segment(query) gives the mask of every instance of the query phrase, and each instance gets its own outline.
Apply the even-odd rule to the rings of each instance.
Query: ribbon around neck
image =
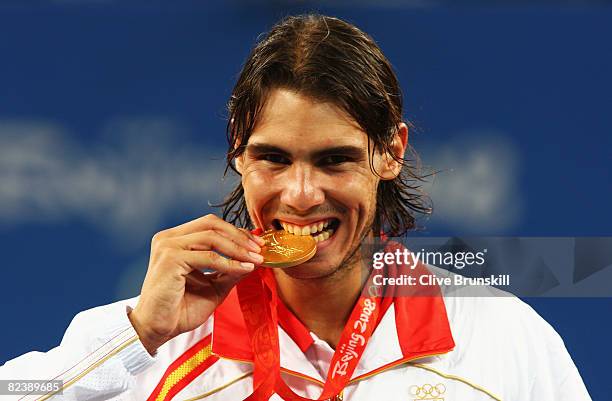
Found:
[[[287,401],[314,401],[297,394],[285,383],[280,374],[280,353],[279,346],[277,305],[279,301],[274,277],[270,269],[259,268],[240,281],[237,286],[238,297],[254,356],[253,393],[243,401],[267,401],[275,393]],[[378,322],[381,308],[381,296],[362,293],[355,305],[344,328],[332,359],[323,390],[318,401],[339,399],[339,395],[348,383]]]

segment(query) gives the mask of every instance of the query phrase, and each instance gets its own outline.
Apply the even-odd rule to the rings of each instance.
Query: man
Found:
[[[62,379],[62,394],[30,395],[22,399],[211,400],[323,399],[370,400],[590,400],[580,377],[558,334],[529,307],[513,297],[447,297],[440,290],[426,296],[379,295],[368,293],[368,276],[363,274],[362,244],[377,237],[400,236],[414,227],[413,212],[428,212],[428,207],[417,191],[418,173],[403,161],[408,145],[408,127],[402,120],[402,99],[397,79],[388,61],[371,38],[347,22],[323,16],[311,15],[288,18],[277,24],[249,55],[229,102],[228,165],[241,175],[241,182],[225,201],[223,219],[209,215],[159,233],[153,237],[149,268],[139,297],[79,313],[68,328],[60,346],[44,354],[32,352],[7,363],[0,372],[3,379]],[[282,228],[297,235],[311,235],[318,243],[314,258],[296,267],[274,270],[260,267],[262,239],[251,232]]]

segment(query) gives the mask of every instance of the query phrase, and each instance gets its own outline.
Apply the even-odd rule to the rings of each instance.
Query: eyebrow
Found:
[[[357,159],[365,157],[365,150],[359,147],[351,145],[342,145],[340,146],[335,146],[314,151],[312,154],[312,158],[321,158],[332,155],[341,155]],[[287,157],[291,156],[291,153],[285,149],[277,146],[263,143],[253,143],[247,145],[247,151],[255,156],[272,153],[282,155]]]

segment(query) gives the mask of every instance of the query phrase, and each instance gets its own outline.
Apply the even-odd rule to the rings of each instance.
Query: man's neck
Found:
[[[277,283],[279,296],[284,303],[306,327],[335,349],[345,325],[361,292],[362,284],[362,275],[359,266],[352,267],[331,276],[319,279],[296,279],[281,271],[274,271]]]

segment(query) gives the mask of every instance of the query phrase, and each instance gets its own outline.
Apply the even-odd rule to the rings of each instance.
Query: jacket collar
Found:
[[[425,296],[396,293],[393,298],[383,298],[383,309],[377,326],[353,375],[354,379],[395,364],[428,356],[445,353],[453,349],[455,345],[452,335],[443,298],[438,288],[433,292],[429,288]],[[235,288],[215,311],[212,338],[212,352],[222,358],[252,362],[253,357],[246,328]],[[279,299],[278,303],[279,337],[282,369],[300,373],[313,378],[320,378],[304,354],[314,341],[309,331],[289,309]],[[415,269],[407,272],[412,275],[430,274],[425,265],[419,264]]]

